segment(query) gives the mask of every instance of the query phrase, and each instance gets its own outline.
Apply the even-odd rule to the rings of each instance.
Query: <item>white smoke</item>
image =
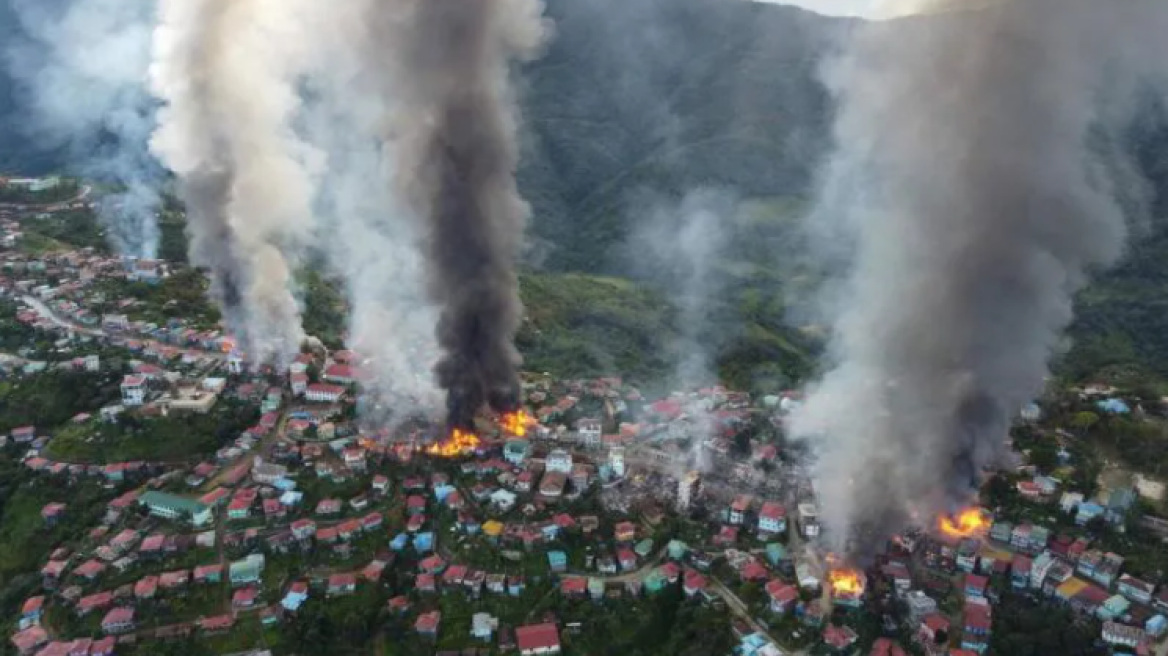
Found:
[[[123,255],[146,258],[156,258],[159,237],[157,216],[162,171],[149,152],[148,139],[155,126],[154,103],[145,86],[150,57],[150,39],[156,11],[155,1],[95,0],[9,0],[26,38],[13,41],[4,51],[10,73],[27,90],[28,120],[34,134],[49,144],[66,146],[72,170],[114,187],[97,208],[112,246]]]
[[[163,0],[155,41],[155,60],[151,72],[152,87],[164,106],[152,146],[162,161],[177,175],[187,207],[192,263],[211,268],[214,292],[233,331],[238,333],[248,357],[257,362],[284,361],[296,352],[303,338],[299,308],[293,287],[292,271],[301,263],[313,226],[312,204],[317,184],[319,156],[296,135],[294,123],[302,103],[298,85],[319,54],[315,33],[329,13],[311,0]]]

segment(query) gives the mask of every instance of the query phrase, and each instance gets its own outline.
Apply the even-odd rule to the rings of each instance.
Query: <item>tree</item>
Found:
[[[1029,461],[1041,472],[1045,474],[1049,473],[1058,467],[1059,463],[1057,444],[1050,440],[1043,440],[1030,449],[1029,456]]]
[[[987,481],[982,490],[982,497],[987,505],[992,508],[998,508],[1006,506],[1014,499],[1015,493],[1015,488],[1003,473],[998,473],[993,476]]]
[[[1093,427],[1099,422],[1099,417],[1096,413],[1088,411],[1080,411],[1073,416],[1071,424],[1077,431],[1081,435],[1087,435]]]

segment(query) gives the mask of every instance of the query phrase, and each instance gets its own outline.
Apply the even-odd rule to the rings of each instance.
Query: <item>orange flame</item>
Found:
[[[447,439],[426,448],[426,453],[436,456],[448,458],[460,456],[477,448],[481,442],[474,433],[455,428]]]
[[[529,426],[533,422],[532,417],[522,410],[506,413],[500,418],[499,423],[503,430],[508,433],[518,437],[525,437]]]
[[[941,532],[947,536],[961,538],[974,536],[982,534],[989,526],[989,520],[981,508],[972,507],[964,510],[955,516],[943,516],[939,518],[938,525]]]
[[[829,569],[828,574],[828,581],[831,592],[837,596],[857,598],[864,592],[864,582],[859,570],[844,565],[839,557],[834,554],[827,554],[825,559]]]
[[[858,571],[850,568],[840,568],[831,570],[828,576],[829,584],[833,593],[839,596],[859,597],[864,591],[864,586]]]

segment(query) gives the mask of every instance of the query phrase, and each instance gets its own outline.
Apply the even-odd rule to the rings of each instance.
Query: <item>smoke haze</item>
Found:
[[[280,362],[293,356],[303,339],[298,303],[293,291],[292,271],[301,258],[313,224],[311,211],[318,156],[295,135],[293,123],[301,103],[297,83],[317,54],[311,36],[325,13],[300,0],[163,0],[155,39],[151,83],[156,95],[164,104],[152,146],[156,154],[179,178],[180,194],[187,205],[191,263],[211,269],[213,295],[248,358],[256,362]]]
[[[473,429],[473,416],[485,402],[499,412],[514,409],[518,402],[520,357],[513,343],[522,315],[515,267],[529,210],[517,191],[514,176],[518,161],[517,106],[508,83],[511,63],[536,57],[549,33],[549,25],[541,16],[544,6],[537,0],[486,0],[470,3],[453,0],[406,0],[380,5],[377,20],[386,73],[397,102],[391,125],[395,138],[395,179],[402,199],[423,224],[429,293],[440,306],[437,335],[441,356],[435,371],[438,383],[447,395],[448,426]]]
[[[819,440],[818,486],[826,532],[836,549],[852,541],[851,556],[865,557],[916,516],[924,522],[972,502],[982,469],[999,461],[1014,413],[1041,391],[1049,360],[1072,316],[1072,298],[1092,269],[1112,263],[1123,251],[1126,207],[1137,201],[1105,133],[1099,93],[1106,78],[1130,80],[1138,62],[1156,61],[1154,23],[1164,26],[1162,3],[1130,3],[1122,8],[1089,0],[1022,0],[987,4],[981,9],[859,25],[840,57],[825,70],[825,81],[838,98],[834,135],[837,150],[827,168],[816,220],[830,223],[826,234],[855,244],[854,260],[833,319],[833,367],[811,391],[807,404],[794,416],[794,434]],[[1127,89],[1112,88],[1110,100],[1128,98]]]
[[[377,33],[366,29],[371,4],[363,0],[334,9],[329,31],[321,33],[325,54],[309,81],[303,131],[309,141],[321,149],[327,162],[319,188],[318,218],[320,240],[331,269],[343,280],[350,307],[347,343],[363,357],[362,416],[367,421],[392,423],[402,418],[401,410],[438,415],[444,402],[431,370],[438,354],[435,332],[438,310],[427,295],[419,222],[384,181],[395,178],[396,142],[385,119],[396,107],[392,80],[386,80]],[[371,93],[353,94],[351,89],[367,89]]]
[[[155,105],[145,85],[150,57],[150,40],[157,4],[150,0],[127,2],[123,0],[8,0],[27,38],[14,40],[3,52],[11,74],[24,85],[28,126],[36,137],[50,144],[66,146],[79,174],[114,185],[114,189],[97,208],[112,246],[122,255],[156,258],[159,235],[157,217],[162,171],[149,152],[148,142],[155,125]]]

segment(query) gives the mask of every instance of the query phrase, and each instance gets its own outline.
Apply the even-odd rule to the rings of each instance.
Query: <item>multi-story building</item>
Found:
[[[700,484],[700,474],[696,471],[690,471],[679,480],[678,488],[677,503],[678,509],[684,511],[688,509],[692,503],[698,492]]]

